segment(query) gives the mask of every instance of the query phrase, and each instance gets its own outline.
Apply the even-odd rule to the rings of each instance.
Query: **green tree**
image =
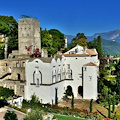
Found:
[[[0,97],[3,96],[1,97],[7,98],[11,96],[14,96],[14,90],[7,88],[0,87]]]
[[[74,110],[74,95],[73,93],[71,102],[71,106]]]
[[[102,57],[103,54],[102,49],[102,41],[101,36],[98,36],[97,39],[95,37],[93,43],[93,48],[95,48],[97,50],[99,59],[101,57]]]
[[[9,38],[8,41],[8,53],[11,53],[12,50],[18,49],[18,24],[15,19],[11,16],[10,17],[8,16],[0,16],[0,33],[5,35]],[[0,58],[2,58],[3,58],[3,52],[5,51],[3,51],[0,55],[0,56],[2,56],[2,57],[1,57]],[[2,46],[3,48],[5,44],[2,44]]]
[[[59,50],[61,49],[59,48],[64,48],[65,43],[65,39],[64,34],[59,31],[60,30],[55,29],[51,29],[48,31],[52,36],[53,40],[52,45],[54,49],[55,53],[56,52]]]
[[[35,92],[31,97],[31,101],[29,102],[35,103],[39,103],[39,99],[35,94]]]
[[[101,36],[98,36],[97,39],[98,45],[97,46],[98,56],[101,57],[102,57],[103,53],[102,52],[102,41]]]
[[[50,33],[46,30],[48,29],[46,29],[42,31],[42,28],[41,31],[41,44],[42,48],[47,50],[48,52],[49,57],[52,53],[52,56],[55,52],[53,46],[53,39],[51,34],[50,36]]]
[[[87,41],[87,45],[89,49],[93,49],[94,47],[94,45],[92,41],[88,42]]]
[[[0,33],[1,33],[7,36],[10,35],[11,31],[8,25],[2,21],[0,21]]]
[[[13,37],[14,36],[17,40],[18,36],[18,25],[17,21],[12,17],[14,16],[4,16],[0,15],[0,20],[6,24],[9,28],[11,32],[9,35],[11,35]],[[1,33],[1,32],[0,31],[0,33]]]
[[[59,89],[55,88],[55,105],[58,105],[58,102],[57,91]]]
[[[89,107],[91,114],[93,110],[93,99],[91,99],[90,103],[90,107]]]
[[[6,112],[6,113],[4,117],[5,120],[18,120],[17,116],[14,111],[10,111]]]
[[[72,39],[72,47],[75,47],[77,44],[81,46],[87,46],[87,39],[85,35],[83,34],[85,33],[78,33],[75,38]]]
[[[4,57],[4,46],[0,46],[0,59],[3,59]]]
[[[10,36],[8,42],[8,52],[11,53],[13,49],[14,50],[18,50],[18,40],[13,36],[14,37]]]

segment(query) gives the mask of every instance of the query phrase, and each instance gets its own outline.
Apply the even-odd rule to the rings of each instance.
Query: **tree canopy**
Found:
[[[18,24],[15,19],[11,16],[10,17],[8,16],[0,16],[0,33],[3,34],[8,37],[8,53],[11,53],[13,49],[14,50],[17,50],[18,48]],[[4,43],[0,43],[0,51],[1,49],[0,54],[0,59],[3,59],[4,57],[4,53],[5,41],[2,42]]]
[[[72,47],[75,47],[77,44],[81,46],[87,46],[87,39],[85,35],[83,34],[85,33],[78,33],[75,38],[72,39]]]
[[[64,34],[60,32],[60,31],[56,29],[52,29],[48,30],[47,29],[43,30],[41,28],[41,42],[42,48],[46,49],[48,52],[48,54],[49,56],[55,54],[58,50],[59,52],[60,48],[64,48],[65,41],[64,36]]]
[[[9,34],[10,36],[11,31],[8,25],[5,23],[1,21],[0,22],[0,33],[1,33],[8,36]]]
[[[57,51],[61,49],[59,48],[64,48],[65,40],[64,34],[59,31],[60,30],[55,29],[51,29],[48,31],[52,36],[53,40],[52,45],[53,43],[53,48]]]

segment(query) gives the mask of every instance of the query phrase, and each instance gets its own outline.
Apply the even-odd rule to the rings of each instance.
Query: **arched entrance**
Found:
[[[79,86],[78,89],[78,95],[83,97],[83,86]]]
[[[67,96],[69,96],[73,95],[72,87],[69,85],[68,84],[66,91],[65,92]]]

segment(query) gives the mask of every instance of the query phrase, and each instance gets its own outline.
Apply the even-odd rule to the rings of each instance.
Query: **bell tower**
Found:
[[[28,17],[30,18],[25,18],[19,19],[18,30],[19,47],[19,55],[23,55],[32,54],[36,48],[39,48],[40,53],[41,51],[41,44],[40,29],[40,21],[36,19],[32,18]]]

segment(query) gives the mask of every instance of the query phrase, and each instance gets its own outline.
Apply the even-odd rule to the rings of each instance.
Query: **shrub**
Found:
[[[17,116],[14,111],[10,111],[6,112],[6,113],[4,117],[5,120],[18,120]]]

